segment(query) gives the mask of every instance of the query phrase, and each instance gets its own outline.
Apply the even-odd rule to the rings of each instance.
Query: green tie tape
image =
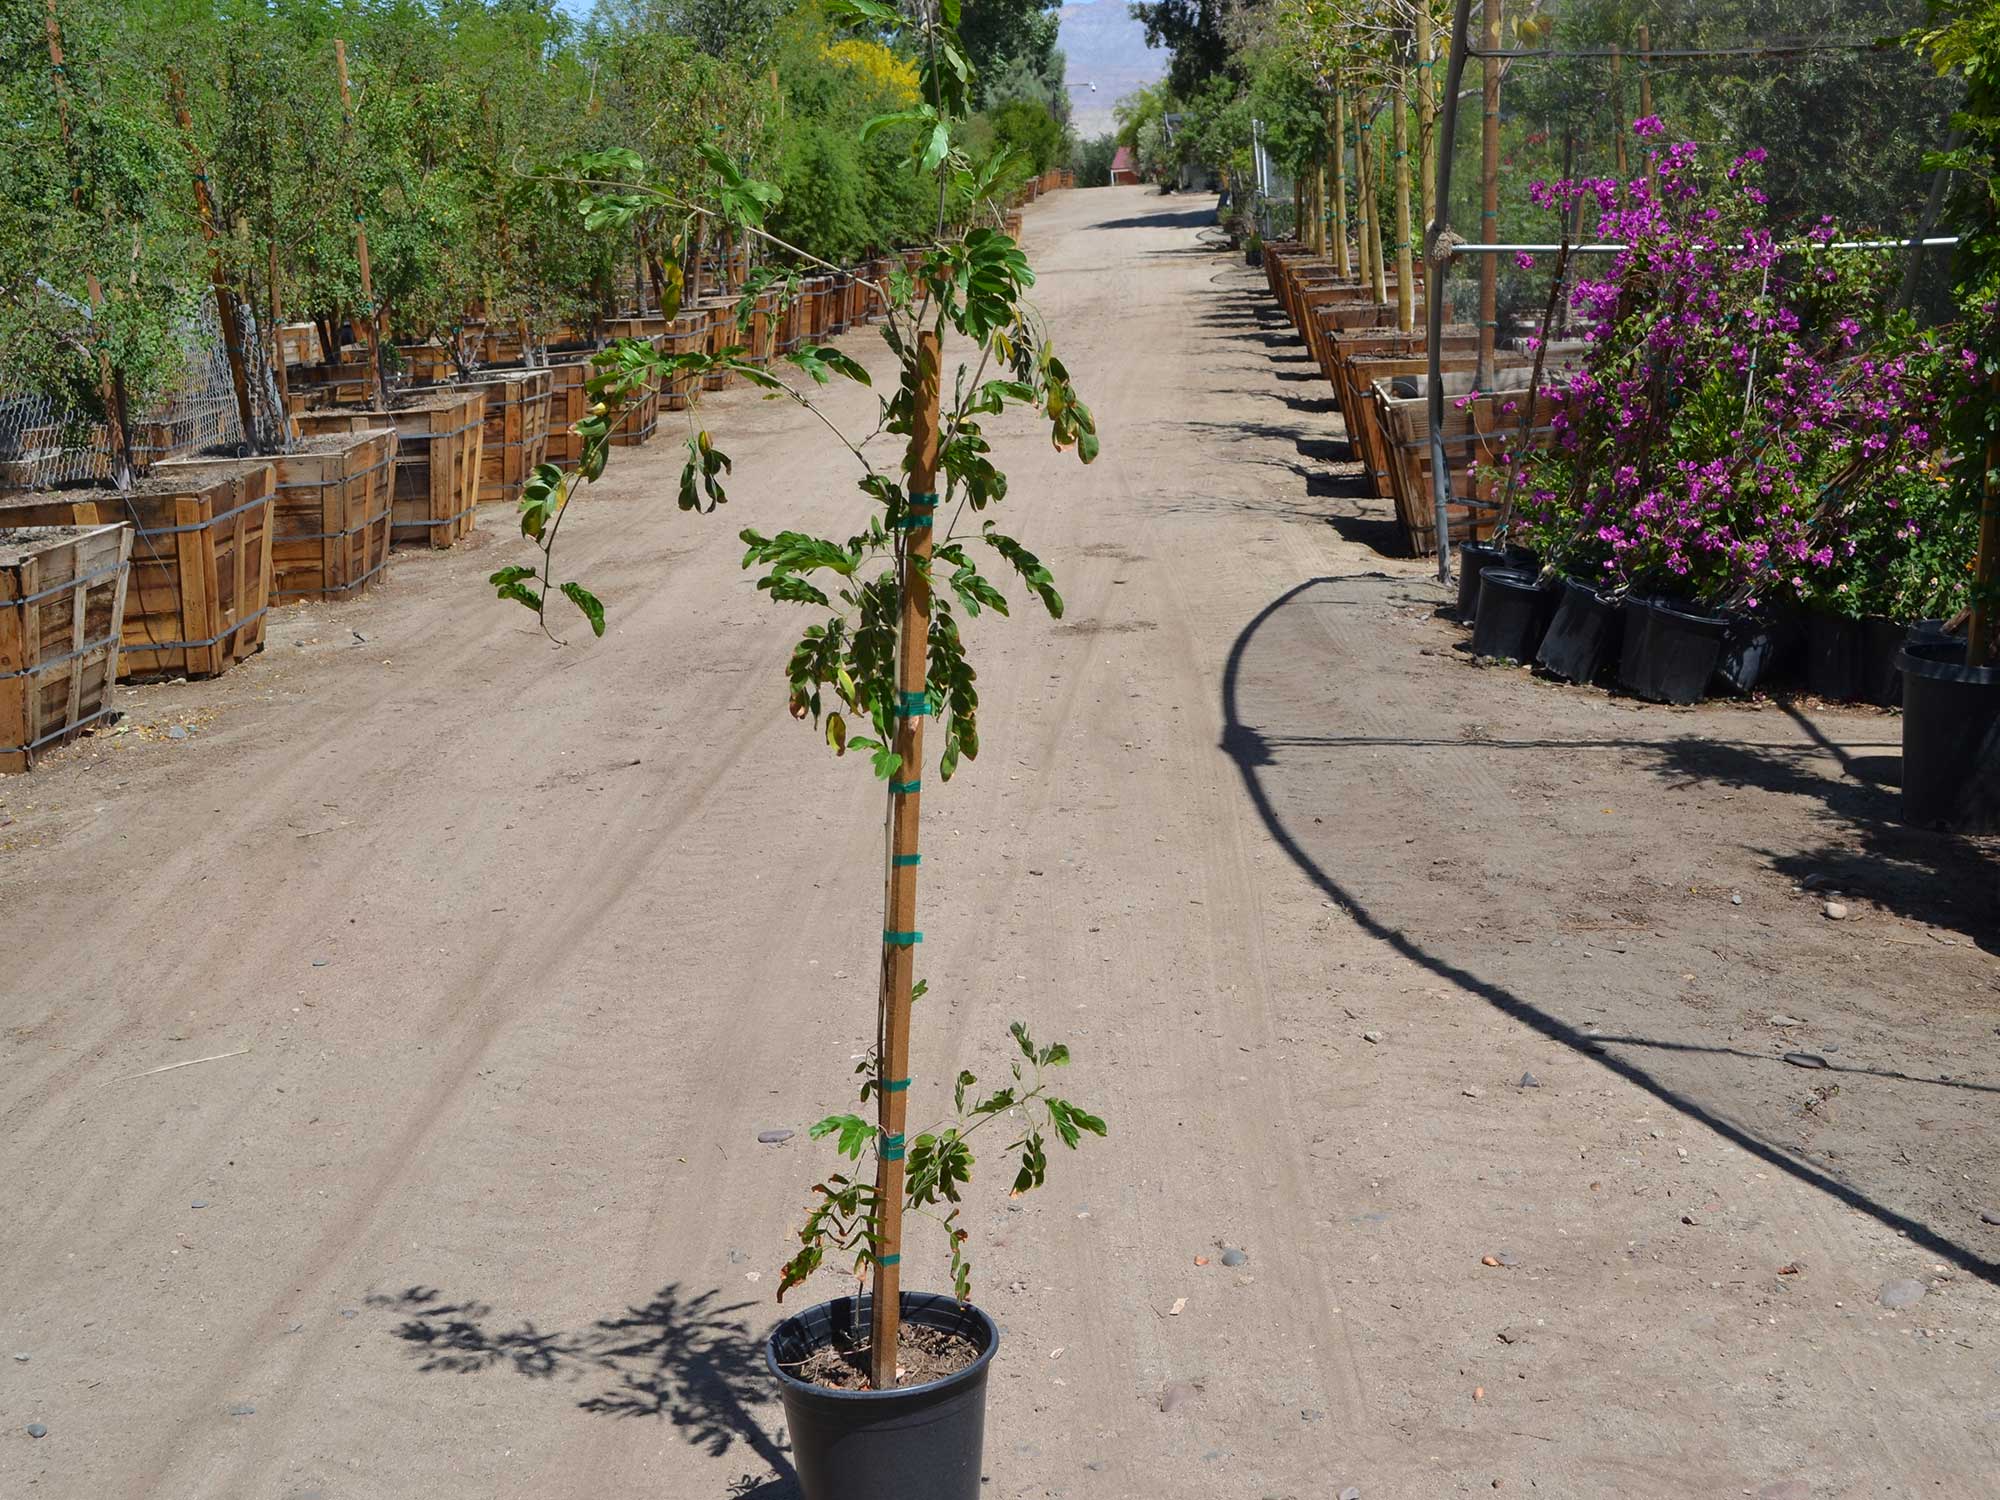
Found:
[[[893,794],[902,795],[915,793],[919,791],[922,782],[918,779],[905,782],[890,781],[889,789]]]
[[[908,1078],[884,1081],[880,1086],[884,1093],[898,1093],[907,1091],[912,1081]]]
[[[894,1254],[876,1256],[876,1264],[880,1266],[895,1266],[900,1264],[901,1256],[899,1252]]]
[[[902,691],[898,693],[899,701],[898,713],[907,718],[928,717],[928,694],[924,691]]]
[[[902,1161],[905,1157],[904,1135],[896,1134],[881,1138],[880,1159],[887,1162]]]
[[[921,856],[919,852],[909,854],[896,854],[892,856],[892,866],[897,867],[913,867],[921,864]]]
[[[897,932],[885,929],[883,933],[883,939],[886,944],[901,947],[908,947],[922,942],[924,936],[920,931],[910,932]]]

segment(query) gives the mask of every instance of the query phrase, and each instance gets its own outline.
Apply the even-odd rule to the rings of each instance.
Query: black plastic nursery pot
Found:
[[[1854,701],[1862,697],[1864,638],[1862,622],[1813,610],[1806,618],[1806,686],[1813,695],[1835,701]]]
[[[1480,578],[1485,569],[1496,566],[1513,568],[1533,573],[1538,570],[1538,563],[1533,553],[1517,546],[1503,546],[1488,542],[1465,542],[1458,545],[1459,563],[1456,612],[1463,623],[1471,623],[1475,620],[1480,591]]]
[[[1887,618],[1870,616],[1861,621],[1860,694],[1863,701],[1880,706],[1894,706],[1901,703],[1903,694],[1900,654],[1912,630],[1903,624]]]
[[[1684,706],[1699,702],[1714,672],[1729,623],[1727,617],[1663,601],[1634,598],[1628,601],[1619,680],[1629,691],[1652,701]]]
[[[1589,683],[1618,654],[1621,641],[1622,608],[1590,586],[1575,579],[1563,579],[1555,612],[1537,653],[1537,663],[1553,675],[1574,683]]]
[[[1523,570],[1489,566],[1482,571],[1472,649],[1477,657],[1525,663],[1533,662],[1558,602],[1553,591],[1540,587],[1536,576]]]
[[[1716,665],[1715,680],[1726,691],[1747,696],[1763,683],[1778,675],[1799,644],[1799,631],[1793,622],[1762,613],[1732,613]]]
[[[785,1320],[774,1329],[766,1345],[766,1364],[778,1382],[803,1500],[977,1500],[981,1490],[983,1434],[988,1373],[999,1342],[998,1328],[985,1312],[945,1295],[904,1291],[899,1299],[904,1322],[960,1334],[981,1350],[968,1368],[929,1384],[883,1391],[838,1391],[803,1381],[791,1372],[819,1349],[868,1341],[872,1299],[865,1295],[821,1303]]]
[[[1899,656],[1904,691],[1902,783],[1902,809],[1905,822],[1927,827],[1946,824],[1967,832],[1992,832],[1992,809],[2000,806],[2000,795],[1974,798],[1988,813],[1966,818],[1968,785],[1978,773],[1981,752],[2000,719],[2000,668],[1965,666],[1963,641],[1911,641]]]

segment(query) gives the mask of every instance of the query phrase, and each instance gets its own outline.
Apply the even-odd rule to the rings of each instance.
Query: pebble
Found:
[[[193,1200],[191,1203],[191,1209],[198,1210],[206,1209],[209,1205],[208,1200]]]
[[[1322,1410],[1301,1409],[1300,1413],[1301,1421],[1312,1422],[1323,1420],[1327,1414]]]
[[[1222,1264],[1227,1267],[1238,1267],[1247,1264],[1249,1257],[1245,1251],[1235,1248],[1224,1248],[1221,1258]]]
[[[1924,1284],[1913,1279],[1903,1278],[1885,1283],[1878,1293],[1878,1301],[1883,1307],[1895,1310],[1912,1306],[1925,1296],[1927,1289]]]
[[[240,1404],[228,1408],[228,1415],[235,1417],[242,1417],[255,1415],[255,1407],[247,1404]]]
[[[38,1423],[30,1423],[26,1429],[27,1435],[36,1439],[46,1436],[48,1430],[45,1425]]]
[[[1743,902],[1741,895],[1733,892],[1730,899],[1732,905],[1741,906]]]
[[[1339,1495],[1338,1500],[1362,1500],[1361,1491],[1356,1487],[1350,1486],[1342,1490]]]
[[[1794,1066],[1810,1069],[1824,1069],[1829,1066],[1824,1058],[1816,1054],[1796,1051],[1784,1054],[1783,1061]]]
[[[792,1137],[795,1133],[790,1129],[776,1129],[764,1131],[758,1134],[757,1139],[760,1144],[774,1145],[782,1143]]]
[[[1795,1027],[1805,1024],[1801,1020],[1782,1013],[1772,1015],[1768,1018],[1769,1024],[1778,1027]]]
[[[339,1316],[344,1319],[352,1319],[358,1317],[359,1313],[358,1309],[344,1308],[339,1310]]]
[[[1523,1089],[1538,1088],[1542,1086],[1537,1077],[1531,1072],[1524,1072],[1518,1086]]]
[[[1373,1044],[1379,1044],[1382,1039],[1382,1034],[1378,1031],[1369,1030],[1362,1033],[1362,1039],[1367,1042]]]
[[[1501,1250],[1494,1255],[1498,1265],[1504,1268],[1512,1268],[1518,1265],[1518,1258],[1511,1251]]]
[[[188,736],[188,731],[182,725],[172,725],[167,732],[167,738],[174,740],[185,740]]]
[[[330,961],[326,959],[315,959],[311,961],[311,967],[327,967]]]
[[[1468,1086],[1461,1091],[1466,1098],[1479,1099],[1484,1097],[1484,1093],[1483,1089],[1476,1086]]]
[[[1980,1212],[1981,1221],[1990,1225],[2000,1225],[2000,1210],[1987,1209]]]
[[[1827,901],[1823,907],[1823,914],[1827,919],[1836,921],[1846,919],[1849,913],[1846,904],[1836,901]]]
[[[30,1355],[22,1351],[13,1355],[13,1359],[17,1362],[25,1363],[29,1361]]]

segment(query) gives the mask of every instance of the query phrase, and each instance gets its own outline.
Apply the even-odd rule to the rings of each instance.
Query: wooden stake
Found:
[[[1406,61],[1400,70],[1398,86],[1389,95],[1394,112],[1393,137],[1393,168],[1397,241],[1393,249],[1398,273],[1397,302],[1398,331],[1408,335],[1414,328],[1414,264],[1412,252],[1411,178],[1409,156],[1409,88],[1412,72]]]
[[[1488,243],[1498,242],[1498,187],[1500,144],[1500,102],[1502,61],[1493,55],[1501,48],[1504,0],[1483,0],[1483,49],[1488,54],[1482,61],[1483,82],[1481,239]],[[1494,255],[1480,256],[1479,340],[1475,384],[1482,390],[1490,387],[1494,379],[1497,332],[1498,261]],[[1441,551],[1447,546],[1445,538],[1439,537]]]
[[[2000,577],[2000,484],[1996,484],[1996,469],[2000,469],[2000,436],[1994,436],[1987,444],[1980,529],[1967,642],[1966,662],[1969,667],[1988,666],[1994,654],[1995,610],[1989,596],[1996,577]],[[1989,381],[1989,398],[2000,402],[2000,373]]]
[[[279,427],[281,442],[289,446],[291,439],[288,368],[284,355],[280,318],[280,272],[274,222],[271,235],[267,240],[267,314],[270,355],[280,404]]]
[[[1331,131],[1333,164],[1333,194],[1334,254],[1336,272],[1343,280],[1354,274],[1348,241],[1346,152],[1346,119],[1345,96],[1340,73],[1337,68],[1334,76]]]
[[[1641,117],[1651,117],[1654,112],[1654,104],[1651,71],[1651,41],[1649,25],[1640,24],[1637,31],[1640,53],[1640,77]]]
[[[213,201],[203,160],[186,100],[184,80],[179,68],[169,68],[166,73],[171,104],[191,162],[196,209],[204,240],[210,249],[210,275],[244,443],[251,453],[262,452],[266,445],[260,442],[247,378],[238,304],[229,281],[214,222]]]
[[[65,57],[56,0],[46,0],[45,34],[58,113],[59,133],[72,170],[71,203],[80,212],[84,209],[81,164],[76,160],[69,116]],[[104,402],[109,443],[123,473],[130,473],[131,459],[126,428],[122,380],[113,369],[108,352],[98,340],[98,360],[101,398]],[[85,267],[86,292],[94,314],[105,306],[105,296],[94,268]]]
[[[359,275],[370,354],[371,385],[376,410],[388,409],[388,389],[384,349],[386,325],[373,295],[370,255],[359,192],[354,195],[353,211]],[[334,45],[344,129],[351,140],[353,122],[349,77],[344,39],[335,39]],[[329,360],[338,360],[336,349],[327,351]]]
[[[917,931],[920,783],[923,767],[923,714],[906,709],[921,708],[925,693],[931,594],[928,576],[939,443],[940,342],[938,333],[926,330],[918,338],[916,396],[908,466],[908,502],[899,575],[900,613],[897,680],[898,729],[894,746],[902,761],[889,790],[890,860],[886,874],[885,917],[879,1023],[879,1126],[876,1208],[879,1225],[872,1296],[871,1381],[877,1391],[894,1388],[900,1323],[900,1279],[910,1021]]]

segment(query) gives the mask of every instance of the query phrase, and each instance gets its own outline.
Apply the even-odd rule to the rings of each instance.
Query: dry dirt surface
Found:
[[[999,1497],[1757,1497],[1985,1497],[2000,1491],[1994,851],[1895,826],[1896,719],[1798,704],[1668,711],[1470,664],[1423,564],[1384,556],[1386,504],[1356,499],[1338,416],[1252,270],[1203,242],[1209,203],[1122,189],[1057,194],[1028,213],[1041,302],[1106,436],[1088,472],[1016,422],[1008,512],[1059,575],[1068,616],[977,622],[985,753],[927,798],[915,1117],[932,1117],[956,1069],[999,1070],[1012,1018],[1074,1049],[1070,1092],[1112,1128],[1013,1204],[992,1161],[970,1215],[977,1295],[1005,1328],[989,1408],[986,1493]],[[779,1262],[829,1153],[803,1128],[849,1101],[878,959],[881,791],[784,714],[782,664],[797,618],[764,603],[738,568],[738,527],[851,523],[847,469],[802,413],[736,392],[709,409],[737,463],[733,501],[709,518],[673,508],[674,447],[623,453],[571,523],[571,558],[612,607],[609,636],[553,649],[482,578],[519,554],[502,513],[461,553],[399,557],[380,591],[340,607],[280,612],[266,653],[221,681],[132,691],[127,722],[0,786],[0,1496],[287,1500],[795,1496],[785,1434],[760,1357]],[[907,1284],[943,1284],[941,1247],[918,1242]],[[845,346],[887,370],[867,332]]]

